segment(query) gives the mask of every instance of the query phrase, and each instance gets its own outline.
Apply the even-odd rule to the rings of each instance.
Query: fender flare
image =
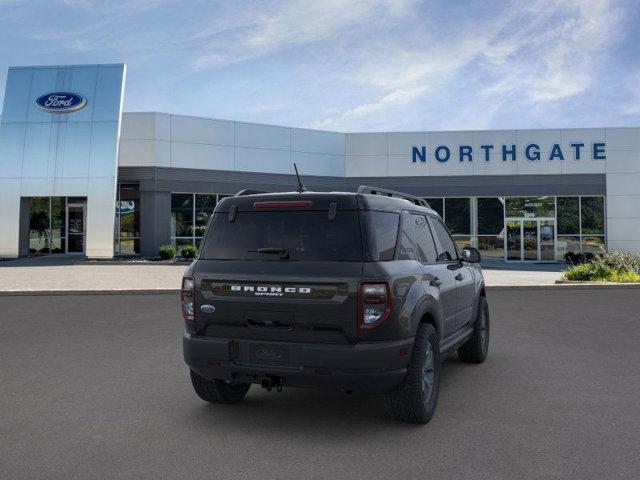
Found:
[[[429,316],[433,319],[432,323],[437,332],[440,339],[441,339],[444,331],[444,313],[438,303],[433,298],[427,298],[417,305],[412,316],[412,335],[416,334],[418,327],[425,315]]]

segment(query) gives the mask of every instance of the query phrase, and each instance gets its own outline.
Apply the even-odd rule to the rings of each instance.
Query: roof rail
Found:
[[[256,194],[273,193],[268,191],[263,190],[249,189],[243,189],[239,191],[234,195],[236,197],[250,195]]]
[[[398,198],[404,199],[416,205],[431,208],[427,201],[422,198],[411,195],[405,193],[373,186],[362,185],[358,187],[357,192],[359,194],[364,194],[377,195]]]

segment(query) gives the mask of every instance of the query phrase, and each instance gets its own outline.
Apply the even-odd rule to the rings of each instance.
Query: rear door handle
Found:
[[[461,281],[465,278],[464,277],[461,273],[458,273],[455,277],[455,278],[457,281]]]
[[[429,283],[431,286],[438,287],[442,284],[442,282],[438,277],[434,277]]]

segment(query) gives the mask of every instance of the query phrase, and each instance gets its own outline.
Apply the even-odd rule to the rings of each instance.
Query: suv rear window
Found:
[[[329,220],[327,211],[289,211],[238,212],[234,222],[229,222],[228,213],[223,212],[214,214],[202,250],[201,258],[214,260],[281,260],[281,254],[258,252],[259,249],[281,249],[286,251],[290,260],[311,261],[363,261],[363,248],[357,211],[338,211],[334,220]]]

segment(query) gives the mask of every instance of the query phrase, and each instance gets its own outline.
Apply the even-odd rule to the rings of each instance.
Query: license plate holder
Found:
[[[291,366],[291,354],[290,347],[286,345],[271,343],[250,343],[248,350],[248,363],[256,365],[283,366]]]

